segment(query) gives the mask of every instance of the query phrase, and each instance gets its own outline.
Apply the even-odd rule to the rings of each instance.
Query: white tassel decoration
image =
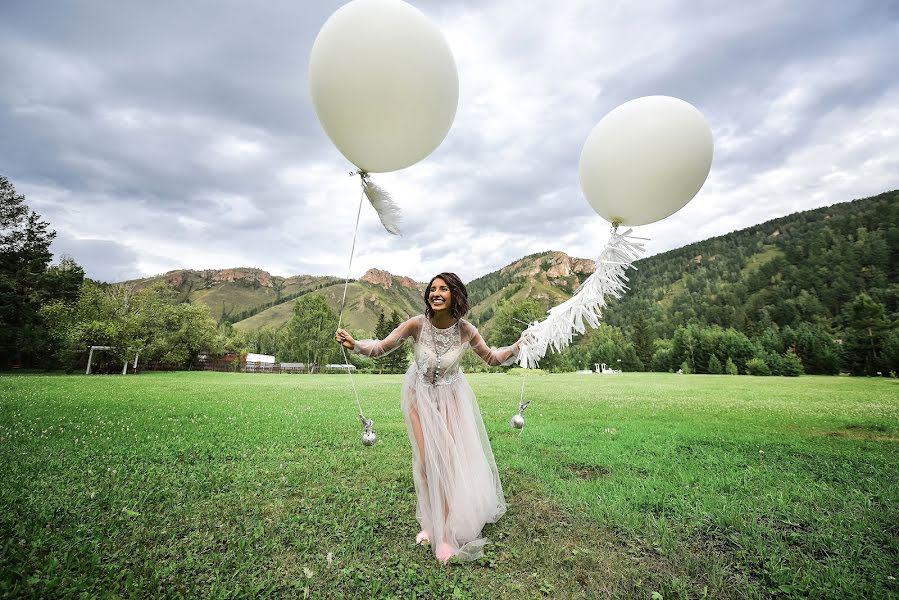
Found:
[[[571,298],[548,311],[548,316],[545,320],[531,323],[525,331],[519,353],[519,365],[524,368],[536,368],[549,349],[560,352],[570,345],[575,333],[582,334],[586,332],[586,325],[595,328],[599,326],[608,295],[619,299],[628,288],[625,284],[628,280],[625,272],[627,268],[635,268],[632,264],[645,250],[644,245],[636,241],[647,239],[630,236],[632,228],[619,235],[616,227],[596,262],[596,270],[578,289]]]
[[[377,213],[385,229],[390,233],[396,235],[402,235],[400,229],[401,213],[401,209],[386,190],[375,184],[371,180],[370,176],[366,173],[360,173],[363,189],[366,196]]]

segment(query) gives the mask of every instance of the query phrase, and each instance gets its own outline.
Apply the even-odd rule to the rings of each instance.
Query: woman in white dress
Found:
[[[498,520],[507,509],[495,461],[474,393],[462,374],[460,364],[464,351],[469,347],[489,365],[511,364],[517,359],[519,342],[501,349],[489,349],[476,327],[461,318],[468,312],[467,289],[454,273],[442,273],[433,278],[424,292],[425,313],[405,321],[383,340],[355,340],[343,329],[337,329],[336,340],[350,350],[371,357],[379,357],[402,346],[405,339],[413,339],[415,358],[407,372],[402,392],[402,409],[413,452],[413,477],[417,498],[416,516],[422,528],[415,541],[422,544],[430,543],[438,560],[445,562],[454,557],[458,560],[473,560],[483,555],[483,546],[488,541],[479,536],[484,525]]]

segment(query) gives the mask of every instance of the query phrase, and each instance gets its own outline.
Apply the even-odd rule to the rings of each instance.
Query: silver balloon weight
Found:
[[[512,418],[510,422],[511,427],[517,429],[523,429],[525,422],[523,415],[524,410],[526,409],[530,402],[530,401],[523,403],[520,402],[518,412]]]
[[[373,420],[367,418],[362,414],[360,414],[360,419],[364,429],[362,436],[362,441],[365,446],[373,446],[377,440],[377,436],[374,430]]]

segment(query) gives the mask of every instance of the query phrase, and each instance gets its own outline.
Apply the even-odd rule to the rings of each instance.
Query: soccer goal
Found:
[[[89,353],[86,371],[86,375],[90,375],[92,372],[93,359],[95,351],[107,351],[116,350],[116,347],[108,346],[91,346]],[[136,352],[133,363],[132,370],[136,370],[138,362],[139,352]],[[121,374],[123,375],[127,374],[127,372],[129,361],[126,360],[123,365]]]

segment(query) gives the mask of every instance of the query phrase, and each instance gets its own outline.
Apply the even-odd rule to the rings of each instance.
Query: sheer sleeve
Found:
[[[415,339],[421,329],[420,317],[413,317],[402,323],[395,329],[383,340],[356,340],[353,352],[373,358],[376,358],[387,354],[400,347],[407,338]]]
[[[500,348],[490,348],[486,343],[476,327],[467,321],[463,321],[462,334],[463,342],[467,342],[473,351],[490,366],[510,365],[515,363],[518,359],[519,347],[520,342],[516,341],[513,345]]]

